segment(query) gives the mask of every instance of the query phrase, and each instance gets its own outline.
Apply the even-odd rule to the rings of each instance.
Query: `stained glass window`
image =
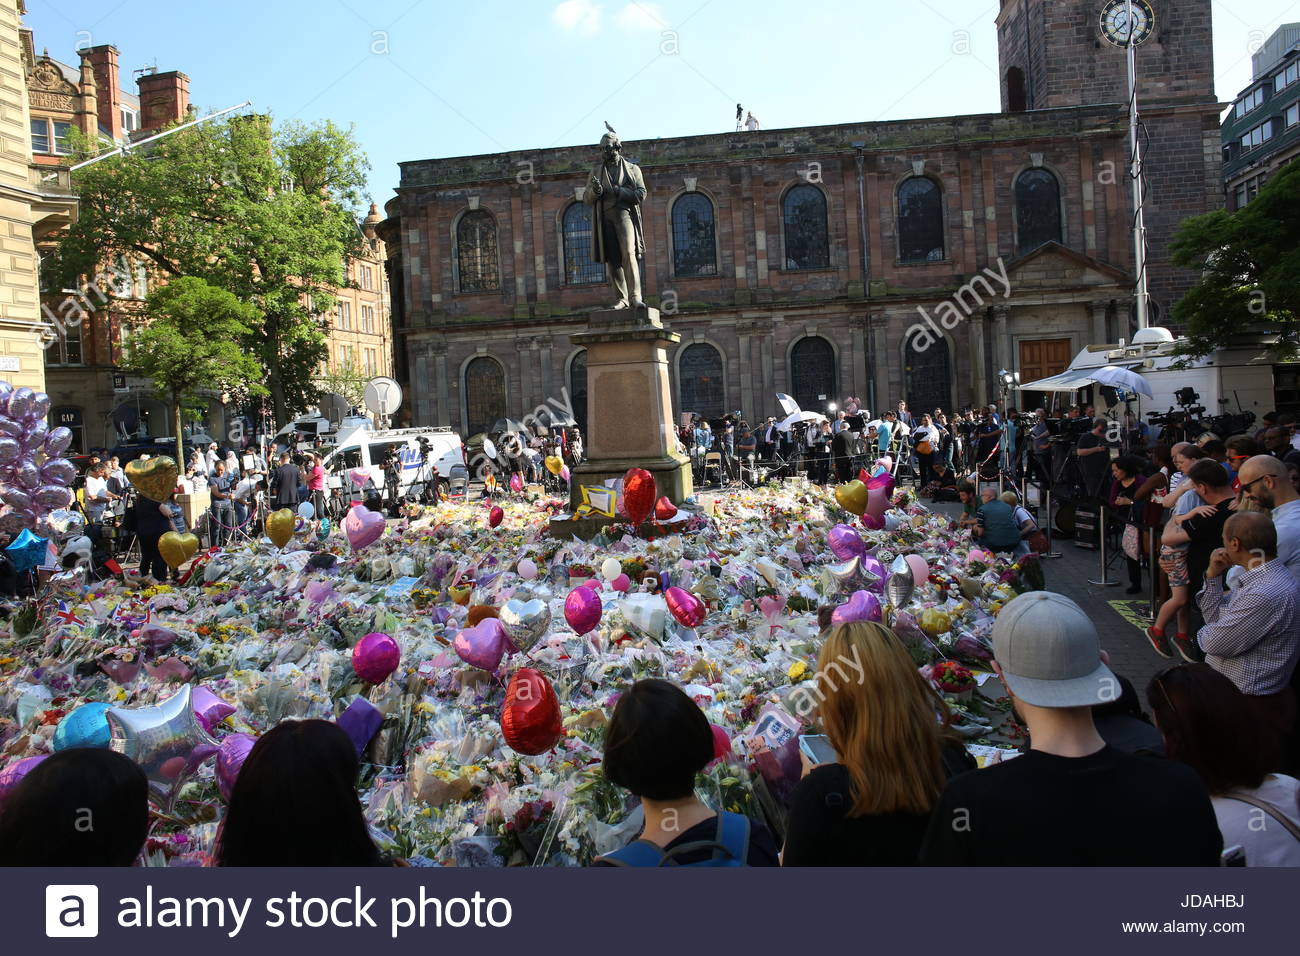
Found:
[[[1025,254],[1050,241],[1060,242],[1062,238],[1062,228],[1059,184],[1055,176],[1048,170],[1038,168],[1026,170],[1020,174],[1015,183],[1015,192],[1018,244],[1019,254]]]
[[[481,356],[472,360],[465,368],[463,384],[467,414],[466,435],[474,435],[485,431],[506,414],[504,369],[500,363],[491,357]]]
[[[900,259],[904,262],[922,262],[943,260],[945,252],[941,189],[932,179],[918,176],[905,180],[898,190],[898,226]]]
[[[829,249],[827,229],[827,211],[825,195],[813,185],[798,185],[788,190],[783,203],[784,237],[785,247],[785,268],[789,270],[808,269],[823,269],[829,267]]]
[[[705,196],[699,193],[686,193],[676,200],[672,209],[672,222],[674,274],[679,277],[711,276],[717,274],[714,214],[712,202]]]
[[[563,217],[563,237],[565,277],[566,284],[573,285],[604,282],[606,278],[605,266],[594,261],[594,237],[592,225],[592,208],[581,202],[574,202],[566,210]]]
[[[707,418],[720,418],[724,413],[723,368],[722,357],[716,348],[706,343],[696,343],[685,348],[678,363],[679,381],[679,393],[682,412],[693,412]]]
[[[457,225],[456,238],[459,273],[459,290],[463,293],[491,292],[500,290],[497,238],[495,224],[490,214],[483,210],[473,210],[464,214]]]

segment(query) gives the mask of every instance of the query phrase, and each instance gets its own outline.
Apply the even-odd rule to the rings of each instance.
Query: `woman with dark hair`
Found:
[[[676,865],[729,865],[774,866],[778,863],[775,843],[766,827],[738,814],[717,813],[695,796],[695,777],[715,757],[713,732],[702,711],[677,685],[657,678],[638,681],[620,696],[607,730],[603,766],[606,778],[641,798],[645,821],[637,840],[620,850],[597,859],[593,865],[634,866]]]
[[[1204,663],[1177,665],[1153,676],[1147,688],[1147,700],[1165,743],[1167,755],[1192,767],[1205,780],[1226,848],[1239,845],[1245,850],[1247,866],[1300,866],[1300,780],[1270,770],[1281,765],[1282,743],[1260,722],[1250,701],[1229,678]]]
[[[1142,533],[1140,527],[1133,519],[1133,506],[1144,481],[1145,461],[1137,456],[1125,455],[1113,461],[1111,468],[1113,477],[1106,503],[1114,510],[1118,520],[1124,524],[1123,545],[1130,582],[1127,593],[1136,594],[1142,591],[1141,574]]]
[[[29,771],[8,798],[0,815],[0,866],[132,866],[145,841],[149,825],[148,786],[144,772],[128,757],[108,749],[74,748],[52,754]]]
[[[782,861],[784,866],[915,866],[933,807],[950,776],[976,767],[959,740],[943,731],[949,713],[943,701],[920,674],[900,638],[878,623],[855,622],[836,626],[822,645],[817,665],[818,718],[837,760],[812,766],[804,756],[805,774],[791,796]]]
[[[314,719],[302,721],[285,720],[259,738],[239,771],[219,837],[216,858],[218,866],[378,866],[387,865],[370,837],[355,788],[359,765],[354,743],[342,729],[330,721]]]

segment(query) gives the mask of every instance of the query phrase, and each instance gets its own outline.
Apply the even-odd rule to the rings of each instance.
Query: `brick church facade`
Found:
[[[1130,337],[1134,278],[1124,51],[1103,41],[1098,26],[1102,0],[1003,0],[998,20],[1003,110],[992,114],[627,141],[623,153],[642,168],[648,192],[642,212],[647,251],[643,269],[647,300],[683,338],[670,357],[676,409],[712,416],[739,409],[751,419],[778,412],[774,392],[789,392],[807,409],[853,397],[879,410],[905,397],[914,408],[953,407],[999,399],[998,371],[1017,370],[1025,381],[1061,370],[1083,346]],[[611,301],[602,268],[590,262],[591,218],[578,198],[599,156],[594,145],[408,162],[379,233],[387,242],[399,376],[405,375],[414,423],[450,425],[471,436],[502,416],[518,417],[568,390],[581,420],[585,412],[585,361],[568,336],[585,328],[585,312]],[[1162,0],[1155,35],[1138,50],[1140,95],[1147,132],[1149,274],[1157,324],[1196,277],[1168,263],[1168,244],[1179,221],[1222,205],[1218,104],[1213,95],[1210,0]]]

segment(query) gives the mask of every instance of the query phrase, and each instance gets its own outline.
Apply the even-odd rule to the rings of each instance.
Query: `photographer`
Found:
[[[1076,454],[1088,498],[1095,499],[1101,497],[1101,491],[1109,466],[1109,447],[1104,436],[1109,424],[1107,419],[1096,418],[1090,431],[1080,437],[1076,444]]]
[[[399,453],[396,447],[392,447],[386,452],[382,465],[382,469],[384,477],[384,494],[390,507],[395,513],[398,503],[400,488],[402,465]]]

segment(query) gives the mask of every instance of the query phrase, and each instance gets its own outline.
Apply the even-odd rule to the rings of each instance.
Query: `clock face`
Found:
[[[1101,16],[1101,29],[1104,37],[1110,42],[1118,46],[1129,46],[1131,36],[1133,46],[1141,44],[1150,37],[1154,28],[1154,13],[1148,0],[1131,0],[1132,17],[1130,22],[1129,7],[1129,0],[1111,0],[1104,9]]]

